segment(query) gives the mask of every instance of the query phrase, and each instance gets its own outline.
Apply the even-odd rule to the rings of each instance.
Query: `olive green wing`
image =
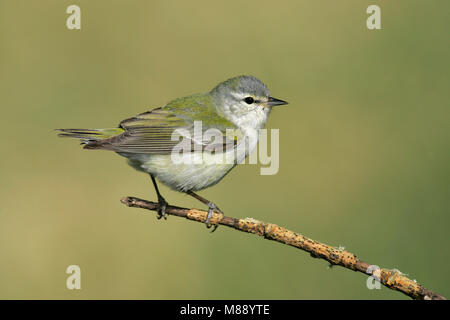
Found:
[[[195,108],[191,105],[188,111],[176,104],[172,103],[162,108],[157,108],[121,122],[118,127],[124,131],[122,133],[111,138],[86,144],[84,148],[91,149],[106,149],[121,153],[166,154],[170,154],[176,146],[180,147],[183,142],[183,150],[197,151],[204,150],[216,151],[231,147],[235,145],[238,139],[231,134],[233,128],[231,124],[217,114],[205,112],[205,106],[200,104]],[[214,133],[214,139],[211,138],[211,129]],[[240,132],[236,135],[239,136]]]
[[[173,148],[180,142],[171,138],[175,130],[183,128],[188,128],[192,125],[187,121],[178,117],[172,112],[159,108],[149,111],[123,121],[119,124],[119,128],[125,130],[121,134],[112,138],[108,141],[102,142],[106,148],[117,152],[134,153],[169,154]]]

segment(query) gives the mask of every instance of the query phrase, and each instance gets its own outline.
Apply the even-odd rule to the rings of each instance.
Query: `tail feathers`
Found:
[[[97,149],[101,148],[102,144],[102,140],[108,139],[120,134],[125,130],[118,128],[107,128],[105,129],[56,129],[56,131],[63,132],[58,134],[59,137],[65,137],[76,138],[81,140],[81,144],[87,149]]]

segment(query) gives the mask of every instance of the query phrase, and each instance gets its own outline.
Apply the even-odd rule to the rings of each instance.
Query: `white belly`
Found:
[[[149,155],[147,160],[141,163],[141,168],[146,172],[151,173],[164,184],[178,191],[186,191],[190,190],[195,191],[207,188],[219,182],[236,164],[217,163],[212,159],[205,159],[215,156],[208,154],[203,154],[203,161],[198,163],[193,162],[189,163],[175,163],[171,157],[171,155]],[[201,157],[202,155],[199,153],[194,155],[194,157]]]
[[[249,153],[257,146],[258,136],[257,129],[249,135],[247,134],[247,146],[242,142],[237,145],[235,150],[226,151],[226,153],[212,154],[208,152],[200,153],[188,153],[183,155],[175,160],[171,154],[165,155],[143,154],[120,154],[130,159],[129,164],[138,170],[150,173],[164,184],[177,191],[186,191],[190,190],[195,191],[201,190],[216,184],[237,164],[245,160]]]

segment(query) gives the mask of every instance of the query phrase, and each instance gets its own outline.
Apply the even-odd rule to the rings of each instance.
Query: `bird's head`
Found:
[[[239,76],[227,80],[216,86],[210,93],[212,96],[218,113],[222,115],[239,127],[249,127],[258,129],[263,127],[272,108],[272,107],[287,104],[287,102],[271,97],[267,86],[257,78],[252,76]]]

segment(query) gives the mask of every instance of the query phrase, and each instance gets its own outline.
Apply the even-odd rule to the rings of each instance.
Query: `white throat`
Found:
[[[260,136],[260,130],[264,127],[271,109],[260,106],[254,106],[251,111],[248,111],[239,115],[233,110],[233,106],[229,107],[225,107],[223,111],[226,118],[227,118],[241,130],[244,137],[237,146],[236,161],[237,163],[241,163],[256,147]]]

